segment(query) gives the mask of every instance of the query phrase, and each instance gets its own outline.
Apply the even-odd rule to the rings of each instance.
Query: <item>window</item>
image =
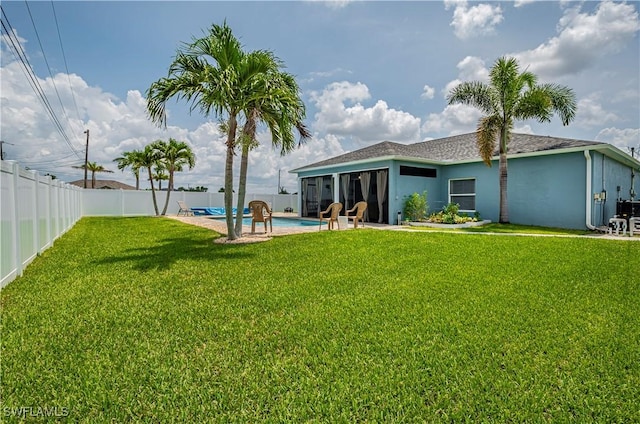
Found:
[[[475,212],[475,199],[476,195],[475,190],[475,179],[458,179],[449,181],[449,202],[460,204],[460,212]]]
[[[422,168],[416,167],[406,166],[400,165],[400,175],[413,176],[435,178],[437,175],[436,169],[430,168]]]

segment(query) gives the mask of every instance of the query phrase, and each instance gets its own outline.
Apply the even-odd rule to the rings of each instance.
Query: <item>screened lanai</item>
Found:
[[[341,173],[301,178],[301,216],[306,217],[318,217],[320,211],[325,210],[333,202],[340,202],[344,205],[341,215],[345,215],[346,210],[351,209],[358,201],[366,201],[368,206],[364,218],[365,222],[389,223],[388,208],[388,169],[378,169],[362,171]]]

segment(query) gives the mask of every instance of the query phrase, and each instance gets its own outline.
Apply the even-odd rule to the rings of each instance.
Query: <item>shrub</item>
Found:
[[[416,192],[408,196],[405,196],[403,211],[404,216],[406,221],[412,221],[414,222],[424,220],[427,215],[428,208],[427,197],[427,193],[426,191],[421,195]]]
[[[453,203],[449,203],[439,212],[430,215],[428,221],[434,223],[455,224],[459,224],[469,222],[477,222],[480,216],[478,212],[475,213],[473,218],[465,214],[459,215],[459,204]]]

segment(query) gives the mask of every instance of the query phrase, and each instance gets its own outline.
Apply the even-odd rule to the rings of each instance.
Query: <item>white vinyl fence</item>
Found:
[[[36,172],[21,169],[15,161],[0,161],[0,229],[1,233],[0,256],[0,289],[22,273],[24,268],[39,254],[52,245],[55,239],[72,227],[81,218],[81,207],[82,189],[41,175]]]
[[[82,216],[148,216],[155,215],[151,190],[119,190],[83,189]],[[177,201],[184,201],[186,205],[193,208],[224,207],[224,193],[193,192],[183,191],[172,191],[170,195],[166,215],[176,215],[179,209]],[[297,201],[297,195],[253,194],[248,193],[245,197],[245,206],[252,200],[262,200],[267,202],[275,212],[284,212],[285,208],[291,208],[296,212],[298,208]],[[161,213],[164,207],[167,193],[166,191],[156,191],[156,198],[159,212]],[[237,196],[234,194],[233,207],[237,204]]]
[[[104,190],[84,189],[40,175],[35,171],[22,170],[16,161],[0,161],[1,178],[0,183],[0,290],[22,273],[25,267],[38,255],[51,246],[57,238],[72,227],[82,216],[155,216],[151,191],[119,190]],[[224,207],[224,193],[188,192],[175,191],[170,194],[167,215],[175,215],[178,211],[178,200],[184,201],[189,207]],[[254,199],[265,200],[275,212],[284,212],[285,208],[291,208],[297,212],[297,195],[246,194],[245,204]],[[167,191],[156,192],[158,208],[161,213],[164,207]],[[234,208],[238,197],[234,195]]]

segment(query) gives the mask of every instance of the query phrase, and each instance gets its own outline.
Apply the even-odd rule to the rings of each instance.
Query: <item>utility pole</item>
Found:
[[[2,147],[4,145],[2,144],[15,145],[11,143],[10,143],[0,140],[0,160],[4,160],[5,159]]]
[[[277,193],[275,194],[280,194],[280,190],[281,186],[280,173],[281,170],[279,168],[278,175],[278,184]]]
[[[89,137],[89,129],[83,132],[87,135],[86,140],[85,158],[84,169],[84,189],[88,188],[87,187],[87,181],[88,161],[88,157]]]

